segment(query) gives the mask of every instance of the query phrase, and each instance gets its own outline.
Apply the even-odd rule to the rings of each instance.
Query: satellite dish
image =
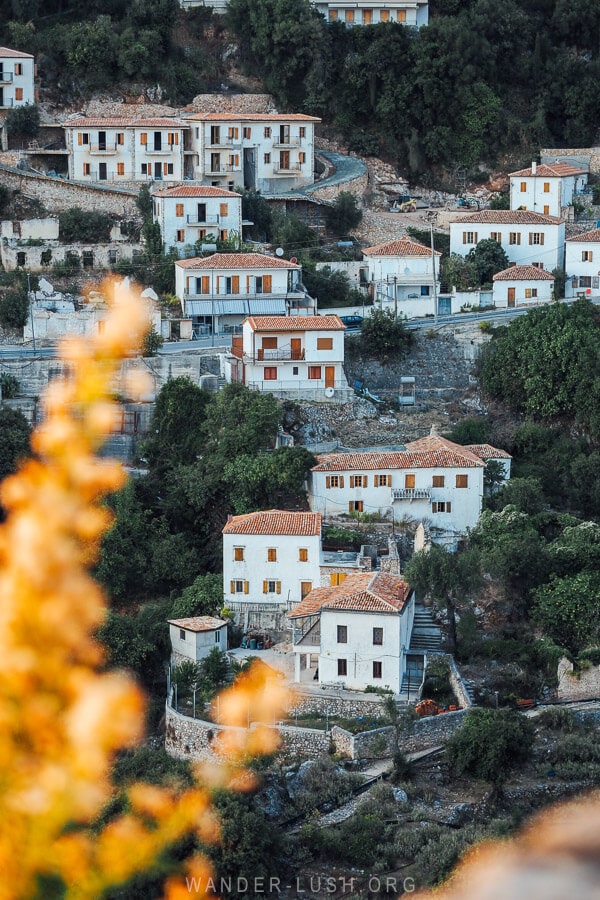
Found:
[[[275,254],[277,257],[281,257],[284,255],[284,251],[283,248],[279,247],[275,249]]]
[[[297,258],[295,257],[291,257],[290,262],[293,264],[297,263]]]
[[[333,397],[335,392],[333,387],[329,387],[325,389],[325,396],[329,398]]]

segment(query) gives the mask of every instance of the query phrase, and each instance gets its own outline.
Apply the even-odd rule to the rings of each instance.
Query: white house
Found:
[[[398,314],[411,318],[435,313],[435,299],[439,294],[439,262],[441,254],[415,241],[404,239],[399,239],[367,248],[363,252],[363,256],[368,265],[368,279],[373,287],[374,301],[387,308],[393,308]]]
[[[189,115],[185,120],[190,127],[191,176],[211,186],[232,190],[237,186],[258,190],[265,194],[278,194],[307,186],[314,182],[314,127],[320,118],[299,114],[257,114],[204,113]]]
[[[534,305],[553,300],[554,276],[546,271],[531,265],[514,265],[493,275],[493,303],[496,308],[509,308],[527,305]]]
[[[78,181],[165,181],[181,182],[184,177],[184,133],[188,128],[178,120],[169,118],[154,118],[132,119],[119,117],[101,118],[80,116],[70,120],[64,124],[69,161],[69,178]]]
[[[35,103],[37,99],[34,85],[35,69],[35,63],[33,55],[5,47],[0,47],[0,109],[6,109]]]
[[[587,296],[600,296],[600,228],[596,228],[567,239],[565,245],[565,269],[567,277],[566,288],[566,297],[573,297],[581,294]]]
[[[488,444],[479,444],[475,445],[466,445],[465,447],[468,451],[481,459],[485,463],[492,461],[497,463],[502,467],[504,483],[509,480],[511,473],[511,462],[512,458],[510,454],[500,448],[496,448]]]
[[[168,620],[172,652],[172,664],[177,664],[186,660],[198,662],[207,657],[215,647],[224,652],[228,649],[227,632],[227,622],[222,619],[210,616],[197,616],[172,620]]]
[[[295,654],[295,682],[303,680],[302,673],[311,677],[311,656],[317,655],[318,679],[320,684],[336,685],[355,690],[364,690],[367,686],[389,688],[396,694],[400,693],[406,668],[406,658],[410,642],[414,616],[414,592],[400,576],[382,573],[368,573],[348,576],[339,586],[316,588],[289,614],[293,627],[293,650]]]
[[[246,515],[230,516],[223,530],[224,605],[230,608],[244,628],[253,626],[279,629],[286,628],[285,615],[320,582],[321,526],[321,514],[313,512],[297,512],[281,510],[257,511]]]
[[[407,444],[404,450],[391,452],[364,451],[330,454],[319,457],[318,463],[311,471],[308,484],[308,495],[310,508],[325,515],[360,513],[374,513],[391,516],[394,522],[406,518],[428,523],[434,540],[451,545],[470,528],[475,526],[480,516],[484,491],[484,471],[486,458],[505,458],[503,452],[490,448],[497,456],[482,457],[483,449],[455,444],[435,433]]]
[[[242,225],[241,194],[217,188],[196,185],[183,184],[158,190],[153,193],[153,221],[159,224],[163,241],[167,247],[173,246],[181,250],[186,245],[195,245],[198,241],[225,240],[235,234],[241,236]]]
[[[565,235],[565,222],[558,217],[546,215],[526,210],[482,210],[450,224],[450,252],[464,257],[483,240],[494,240],[501,244],[510,261],[518,265],[533,265],[550,271],[563,267]]]
[[[548,216],[561,217],[567,207],[571,206],[576,195],[586,188],[589,173],[580,167],[566,163],[540,164],[532,162],[531,167],[510,173],[510,209],[530,210]]]
[[[231,355],[226,358],[226,380],[241,382],[251,388],[272,393],[276,396],[324,401],[345,402],[352,394],[348,386],[344,372],[344,325],[337,315],[284,317],[268,316],[251,316],[243,324],[241,337],[232,340]]]
[[[246,317],[254,315],[285,316],[302,316],[314,312],[314,301],[306,293],[301,284],[301,266],[280,258],[257,253],[217,253],[209,256],[178,260],[175,264],[176,294],[182,302],[185,315],[191,318],[196,333],[210,333],[237,330]]]
[[[310,0],[316,8],[329,22],[341,21],[348,27],[359,25],[366,25],[377,24],[381,22],[392,22],[414,27],[421,27],[428,24],[428,0]]]

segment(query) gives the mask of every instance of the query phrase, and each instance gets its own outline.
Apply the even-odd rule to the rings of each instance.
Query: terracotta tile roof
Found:
[[[168,620],[168,623],[189,631],[196,632],[213,631],[218,629],[227,624],[225,620],[219,618],[208,616],[198,616],[172,620]]]
[[[202,257],[179,260],[174,263],[182,268],[197,269],[257,269],[274,268],[299,270],[301,266],[279,258],[257,253],[215,253],[208,257]]]
[[[575,236],[566,239],[567,241],[576,242],[600,242],[600,228],[596,228],[591,230]]]
[[[104,128],[116,127],[155,128],[172,128],[177,129],[186,128],[187,126],[179,120],[168,118],[147,118],[103,117],[78,117],[65,122],[62,127],[67,128],[95,127]]]
[[[459,221],[450,224],[501,224],[530,225],[544,225],[559,224],[564,221],[562,218],[544,215],[534,212],[526,210],[483,210],[465,217]]]
[[[239,193],[215,187],[208,187],[196,185],[176,185],[176,186],[156,191],[153,194],[154,197],[168,198],[172,197],[177,198],[214,197],[228,198],[233,197],[242,197]]]
[[[509,177],[540,177],[549,178],[564,177],[572,175],[587,174],[587,170],[577,166],[573,166],[567,163],[561,163],[557,162],[552,164],[541,164],[537,165],[535,174],[530,166],[529,167],[515,172],[509,173]]]
[[[0,57],[5,58],[34,58],[32,54],[30,54],[20,51],[4,47],[0,47]]]
[[[344,330],[345,327],[337,315],[327,315],[325,316],[291,316],[287,317],[275,316],[251,316],[246,319],[253,331],[287,331]]]
[[[321,534],[321,514],[309,512],[295,512],[283,510],[268,510],[255,512],[243,515],[231,516],[223,529],[223,534],[275,535],[309,536]]]
[[[401,612],[411,592],[410,587],[400,576],[373,572],[349,576],[338,586],[314,588],[290,614],[288,618],[299,618],[316,614],[323,610],[344,610],[358,612],[397,614]]]
[[[422,438],[406,445],[405,451],[381,452],[371,451],[323,455],[318,457],[318,463],[311,471],[316,472],[365,471],[422,468],[463,468],[480,467],[484,465],[480,458],[466,447],[456,444],[436,435]]]
[[[503,449],[496,448],[488,444],[479,444],[475,445],[466,445],[465,449],[466,449],[483,460],[486,461],[490,459],[512,459],[512,456]]]
[[[404,239],[400,239],[366,248],[362,251],[364,255],[379,256],[388,256],[431,257],[431,249],[415,241]],[[440,251],[435,251],[435,256],[441,256]]]
[[[205,121],[250,122],[269,122],[273,121],[282,122],[321,122],[320,118],[302,114],[288,114],[244,113],[239,114],[231,113],[198,113],[185,117],[195,121]]]
[[[493,281],[528,281],[532,280],[543,281],[554,281],[554,276],[548,272],[532,265],[516,265],[496,273],[493,277]]]

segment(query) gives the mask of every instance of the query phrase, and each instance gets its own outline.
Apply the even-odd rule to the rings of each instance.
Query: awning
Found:
[[[285,315],[286,311],[286,303],[284,298],[253,298],[248,301],[250,315]]]
[[[205,316],[248,315],[248,301],[241,299],[235,299],[233,300],[201,300],[185,301],[185,313],[189,316]]]

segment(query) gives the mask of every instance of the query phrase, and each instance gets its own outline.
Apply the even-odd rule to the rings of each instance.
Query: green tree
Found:
[[[105,620],[98,632],[98,638],[107,647],[109,664],[113,667],[133,669],[136,673],[141,674],[147,661],[153,650],[152,645],[139,633],[134,619],[128,616],[118,614],[109,609]]]
[[[273,217],[272,208],[259,191],[236,187],[236,191],[242,195],[242,216],[244,220],[251,221],[253,224],[248,233],[256,240],[265,241],[271,240],[273,228]]]
[[[112,498],[111,505],[116,518],[113,526],[106,534],[103,540],[100,560],[97,567],[97,576],[113,599],[120,602],[138,595],[140,588],[140,574],[145,572],[148,564],[149,514],[138,497],[135,482],[129,481],[121,491]]]
[[[22,288],[10,290],[0,297],[0,325],[7,328],[18,329],[22,329],[25,325],[27,321],[29,313],[29,301],[26,289]]]
[[[530,760],[533,746],[535,733],[533,724],[519,713],[513,710],[473,709],[467,714],[464,725],[451,737],[446,746],[446,758],[451,768],[458,774],[465,774],[488,782],[499,790],[512,773]]]
[[[490,209],[495,210],[510,210],[510,193],[507,191],[502,193],[492,195],[490,202]]]
[[[11,409],[7,407],[0,407],[0,481],[17,470],[18,463],[30,455],[30,427],[26,419],[20,411]]]
[[[361,353],[369,357],[373,357],[383,362],[399,362],[406,354],[412,345],[413,337],[401,319],[397,319],[392,310],[382,309],[373,309],[370,315],[363,320],[361,331],[358,341]]]
[[[179,598],[174,601],[171,613],[171,618],[183,618],[202,615],[216,615],[222,607],[223,599],[223,580],[221,575],[211,574],[205,574],[198,576],[190,586],[185,588]]]
[[[471,250],[467,256],[467,261],[473,263],[477,272],[478,281],[481,286],[491,286],[494,275],[498,272],[507,268],[509,264],[509,259],[501,245],[498,241],[492,240],[482,240],[477,243],[476,247]]]
[[[144,446],[144,454],[151,468],[158,471],[163,471],[176,465],[194,463],[202,451],[204,444],[202,427],[211,398],[207,391],[200,389],[187,375],[169,379],[161,389],[157,397],[152,418],[151,429],[153,436]]]
[[[232,507],[237,514],[247,513],[259,509],[296,507],[306,502],[305,483],[311,467],[316,464],[316,458],[303,447],[281,448],[272,453],[255,455],[240,454],[225,466],[223,477],[229,488],[229,499]]]
[[[93,210],[87,211],[79,207],[73,207],[59,213],[59,239],[65,243],[101,243],[110,241],[110,233],[113,223],[112,219],[107,214]]]
[[[272,395],[253,392],[238,383],[232,383],[227,385],[214,396],[207,408],[203,430],[207,455],[213,457],[212,462],[222,470],[228,461],[234,459],[242,449],[248,454],[255,454],[273,444],[276,436],[281,414],[279,405]]]
[[[589,645],[597,643],[599,635],[600,617],[600,577],[597,573],[581,572],[575,575],[559,578],[553,575],[549,584],[537,588],[533,593],[534,604],[532,612],[533,618],[548,636],[561,645],[566,647],[575,654]]]
[[[339,237],[345,237],[353,230],[358,227],[362,219],[362,212],[359,206],[355,195],[347,191],[341,191],[332,205],[327,207],[325,213],[325,217],[327,228],[335,235]]]
[[[19,395],[20,384],[16,376],[6,372],[2,372],[0,375],[0,399],[13,399]]]
[[[10,108],[6,116],[5,125],[7,132],[11,137],[34,138],[38,135],[40,126],[40,118],[39,109],[36,104],[25,104],[25,105]]]
[[[309,294],[318,300],[319,309],[352,305],[361,305],[364,301],[364,296],[351,287],[348,277],[346,273],[332,270],[330,266],[318,268],[312,263],[303,262],[302,280]]]
[[[552,271],[554,279],[553,300],[559,300],[565,298],[566,273],[564,269],[556,266]]]
[[[153,325],[146,333],[141,350],[143,357],[155,357],[158,351],[164,344],[164,339],[158,334]]]
[[[454,287],[459,291],[474,290],[479,284],[477,267],[472,259],[464,258],[458,254],[453,253],[443,261],[441,276],[442,285],[450,288]]]

